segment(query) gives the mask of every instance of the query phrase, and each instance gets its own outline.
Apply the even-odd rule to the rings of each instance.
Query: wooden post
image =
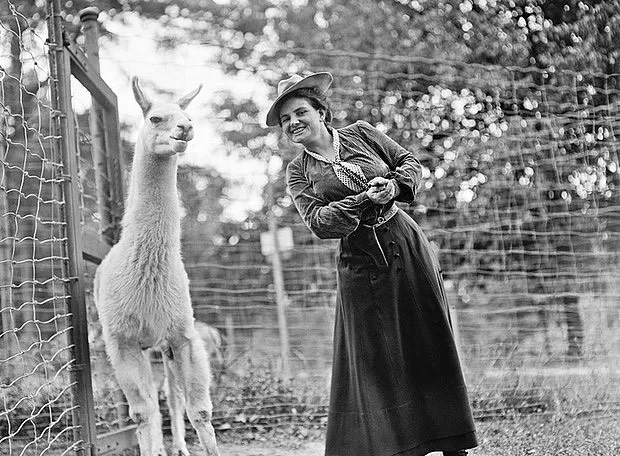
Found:
[[[273,237],[274,248],[270,258],[272,265],[274,287],[276,299],[277,310],[280,341],[281,361],[282,365],[281,375],[282,379],[288,381],[291,377],[289,357],[289,339],[286,315],[286,309],[287,301],[285,292],[280,253],[279,242],[277,234],[277,225],[275,216],[271,210],[269,216],[269,229],[270,233]]]
[[[268,175],[268,200],[270,204],[270,209],[268,215],[268,228],[273,241],[273,252],[268,256],[272,265],[273,279],[276,301],[280,342],[281,368],[281,378],[287,382],[291,377],[289,354],[289,338],[286,314],[287,299],[285,291],[281,260],[276,217],[273,211],[275,201],[272,176]]]
[[[110,207],[110,186],[109,169],[106,152],[106,140],[104,124],[104,110],[95,97],[91,97],[91,104],[89,116],[92,150],[92,156],[95,173],[98,209],[100,220],[101,235],[106,242],[111,245],[115,239],[113,231],[114,225]],[[99,39],[98,22],[99,9],[95,7],[89,7],[80,11],[79,15],[82,25],[82,32],[84,36],[84,46],[88,60],[96,70],[100,71],[98,37]]]
[[[226,342],[226,365],[230,366],[234,360],[236,356],[236,349],[234,331],[233,319],[231,315],[226,315],[225,320]]]

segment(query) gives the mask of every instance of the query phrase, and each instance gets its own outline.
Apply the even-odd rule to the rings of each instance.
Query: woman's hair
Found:
[[[291,98],[304,98],[308,100],[313,108],[317,110],[322,109],[325,113],[325,122],[328,126],[332,120],[332,113],[326,96],[314,88],[310,87],[306,87],[295,90],[288,94],[279,101],[278,111],[283,102]],[[281,124],[278,117],[278,122]]]

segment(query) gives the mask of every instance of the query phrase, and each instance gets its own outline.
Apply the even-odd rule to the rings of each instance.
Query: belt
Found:
[[[392,206],[383,214],[376,219],[376,223],[371,225],[369,224],[363,224],[364,227],[370,227],[374,228],[378,227],[382,225],[391,219],[397,213],[399,209],[397,205],[396,204],[392,204]]]
[[[385,253],[378,238],[376,229],[387,222],[399,212],[399,208],[393,204],[387,211],[377,218],[375,224],[362,224],[356,232],[352,233],[349,237],[356,247],[369,256],[377,267],[384,270],[389,268],[388,258]]]

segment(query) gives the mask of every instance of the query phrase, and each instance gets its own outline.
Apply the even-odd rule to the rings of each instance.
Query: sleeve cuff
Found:
[[[411,177],[405,174],[399,173],[398,169],[395,171],[390,171],[386,177],[394,180],[398,186],[400,190],[400,194],[396,197],[396,201],[402,202],[410,204],[414,202],[415,198],[415,183]]]
[[[373,204],[372,202],[366,193],[367,192],[362,192],[356,195],[355,194],[355,198],[357,205],[363,209],[365,209],[372,206]]]

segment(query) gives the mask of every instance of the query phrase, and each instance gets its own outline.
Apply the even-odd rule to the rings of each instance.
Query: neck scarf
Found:
[[[317,153],[311,151],[305,148],[304,149],[305,152],[314,158],[320,161],[331,164],[336,176],[344,186],[354,191],[359,192],[365,191],[368,187],[367,183],[368,181],[359,165],[342,161],[340,157],[340,144],[338,131],[335,129],[331,129],[333,140],[334,160],[330,160]]]

